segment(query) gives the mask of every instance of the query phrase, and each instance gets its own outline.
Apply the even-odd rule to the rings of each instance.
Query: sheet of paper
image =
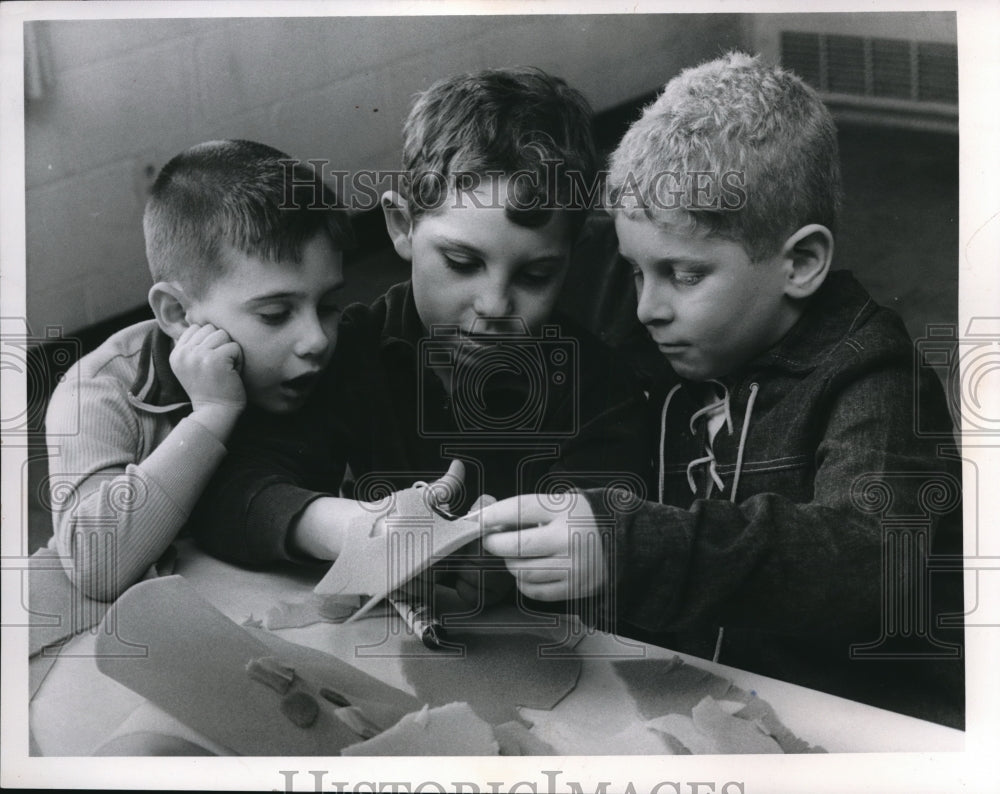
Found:
[[[432,512],[426,502],[430,488],[412,488],[397,492],[390,497],[391,505],[381,512],[373,512],[352,522],[345,537],[342,551],[326,575],[316,586],[315,593],[322,595],[343,595],[364,594],[378,598],[397,589],[435,562],[440,560],[481,535],[481,524],[477,521],[460,520],[450,521]]]
[[[543,649],[566,636],[563,617],[554,629],[506,627],[498,620],[494,626],[487,623],[448,628],[448,646],[445,650],[409,655],[403,659],[404,675],[420,699],[436,706],[458,700],[468,702],[479,716],[493,724],[522,720],[517,707],[551,709],[576,686],[581,667],[581,660],[572,656],[571,649],[563,648],[559,654],[547,654]]]
[[[363,691],[379,702],[382,692],[391,705],[396,691],[345,663],[330,665],[326,656],[322,683],[313,680],[304,666],[297,669],[293,691],[284,695],[247,675],[246,665],[253,660],[276,655],[273,646],[226,618],[199,595],[182,577],[173,576],[139,583],[125,592],[108,614],[133,641],[140,640],[148,652],[144,658],[114,656],[116,645],[103,631],[97,642],[98,669],[146,698],[198,732],[241,755],[333,755],[360,737],[335,715],[338,706],[319,695],[324,685],[338,690]],[[287,698],[292,694],[306,696],[316,702],[316,718],[309,726],[298,726],[289,719]],[[286,662],[295,669],[295,659]]]
[[[783,753],[825,752],[822,748],[812,746],[797,737],[783,725],[771,706],[753,693],[746,692],[720,676],[688,664],[676,656],[668,659],[615,660],[612,666],[625,683],[640,713],[650,727],[670,734],[683,742],[691,752],[739,752],[739,750],[715,750],[710,748],[722,746],[739,746],[740,735],[749,744],[759,735],[772,737]],[[756,733],[739,734],[744,725],[733,726],[728,720],[712,719],[718,715],[702,701],[709,697],[714,703],[732,702],[732,717],[753,727]],[[690,730],[703,735],[708,744],[703,744],[700,737],[690,735]],[[705,737],[706,726],[716,733]],[[661,719],[675,714],[684,719]],[[701,707],[700,723],[694,712]],[[683,733],[673,733],[668,726]],[[694,742],[693,747],[683,736]],[[760,749],[746,752],[765,752]],[[761,746],[771,746],[765,742]]]
[[[480,719],[467,703],[454,702],[435,709],[425,707],[420,711],[406,716],[396,726],[372,739],[344,748],[342,756],[420,756],[437,755],[460,756],[482,756],[499,754],[499,746],[490,725]]]

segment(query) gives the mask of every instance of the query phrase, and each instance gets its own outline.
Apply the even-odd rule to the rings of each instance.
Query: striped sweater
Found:
[[[47,484],[55,534],[48,546],[57,550],[71,579],[82,592],[93,598],[110,601],[142,577],[163,554],[184,525],[200,493],[226,452],[224,443],[192,417],[190,401],[168,366],[172,342],[151,319],[125,328],[73,365],[51,397],[46,418],[49,475]]]

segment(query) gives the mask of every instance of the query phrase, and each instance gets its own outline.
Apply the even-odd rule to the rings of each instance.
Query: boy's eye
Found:
[[[704,278],[704,274],[699,273],[679,272],[675,272],[673,275],[673,279],[678,285],[685,286],[693,286],[699,283]]]
[[[460,273],[469,273],[473,272],[479,268],[479,262],[474,260],[456,259],[444,254],[446,266],[450,269]]]
[[[290,310],[277,310],[275,311],[258,312],[258,316],[263,323],[270,325],[281,325],[289,319],[291,314]]]
[[[552,281],[554,274],[548,271],[522,271],[517,275],[521,282],[530,286],[543,286]]]

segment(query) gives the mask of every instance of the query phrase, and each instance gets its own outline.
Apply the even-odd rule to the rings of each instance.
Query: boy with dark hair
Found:
[[[961,722],[961,645],[933,638],[929,591],[940,604],[941,582],[926,569],[927,549],[961,553],[960,482],[956,458],[938,454],[934,441],[917,435],[916,405],[923,425],[947,435],[952,429],[940,384],[928,371],[913,372],[914,348],[898,315],[877,305],[848,272],[829,272],[840,191],[836,130],[817,94],[791,73],[737,53],[680,73],[631,127],[612,156],[607,195],[622,257],[633,267],[638,292],[638,316],[677,376],[654,393],[649,435],[658,439],[656,501],[612,501],[606,489],[585,491],[586,498],[552,510],[531,494],[486,508],[482,521],[500,528],[532,527],[488,535],[483,547],[505,558],[523,593],[544,600],[600,595],[613,599],[618,632],[785,680],[935,718]],[[893,556],[893,515],[921,518],[900,539],[912,556]],[[891,494],[891,513],[878,511],[878,493]],[[952,698],[943,717],[933,704],[943,692]],[[955,660],[937,668],[926,660],[949,655]],[[870,656],[896,657],[902,667],[864,657]],[[933,504],[927,489],[945,497]]]
[[[294,413],[304,405],[333,353],[339,316],[335,293],[342,285],[342,250],[352,242],[350,227],[331,190],[324,188],[325,211],[315,211],[297,192],[316,188],[312,172],[271,147],[247,141],[229,140],[198,144],[167,162],[155,182],[143,217],[147,256],[154,283],[147,298],[156,318],[121,330],[74,365],[79,373],[56,388],[48,408],[50,486],[54,528],[53,545],[67,561],[69,575],[86,596],[106,600],[115,598],[158,560],[184,525],[202,489],[225,454],[227,438],[248,403],[261,412],[278,415]]]
[[[412,280],[395,286],[370,306],[354,305],[345,310],[331,375],[337,386],[299,437],[266,431],[241,434],[239,451],[219,472],[206,503],[201,540],[213,553],[250,563],[301,556],[331,560],[339,554],[344,528],[383,489],[395,489],[444,470],[453,457],[466,461],[465,491],[452,497],[451,510],[459,513],[480,493],[502,498],[523,491],[605,479],[611,473],[643,472],[648,465],[641,429],[641,395],[625,369],[590,335],[553,311],[587,208],[570,180],[594,180],[596,164],[588,103],[561,80],[531,68],[489,70],[439,81],[417,98],[404,128],[403,164],[408,178],[381,200],[395,252],[412,264]],[[345,453],[356,483],[353,500],[336,497]]]

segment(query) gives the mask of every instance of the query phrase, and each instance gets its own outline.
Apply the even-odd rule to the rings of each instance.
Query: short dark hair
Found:
[[[430,207],[440,206],[444,189],[453,188],[458,180],[501,174],[508,177],[516,173],[529,176],[511,185],[513,201],[504,205],[509,219],[523,226],[534,227],[546,224],[553,210],[571,210],[574,230],[581,226],[587,207],[571,184],[569,173],[589,189],[597,175],[597,158],[592,129],[592,110],[584,96],[560,79],[531,66],[487,70],[444,78],[417,96],[403,127],[403,167],[407,174],[404,191],[411,217],[415,220]]]
[[[171,159],[159,173],[146,206],[143,221],[148,262],[154,281],[175,280],[197,295],[224,272],[223,250],[225,245],[269,261],[300,260],[302,246],[320,232],[327,233],[334,247],[343,250],[353,246],[353,236],[346,210],[339,203],[333,191],[312,168],[271,147],[247,140],[219,140],[198,144]]]

